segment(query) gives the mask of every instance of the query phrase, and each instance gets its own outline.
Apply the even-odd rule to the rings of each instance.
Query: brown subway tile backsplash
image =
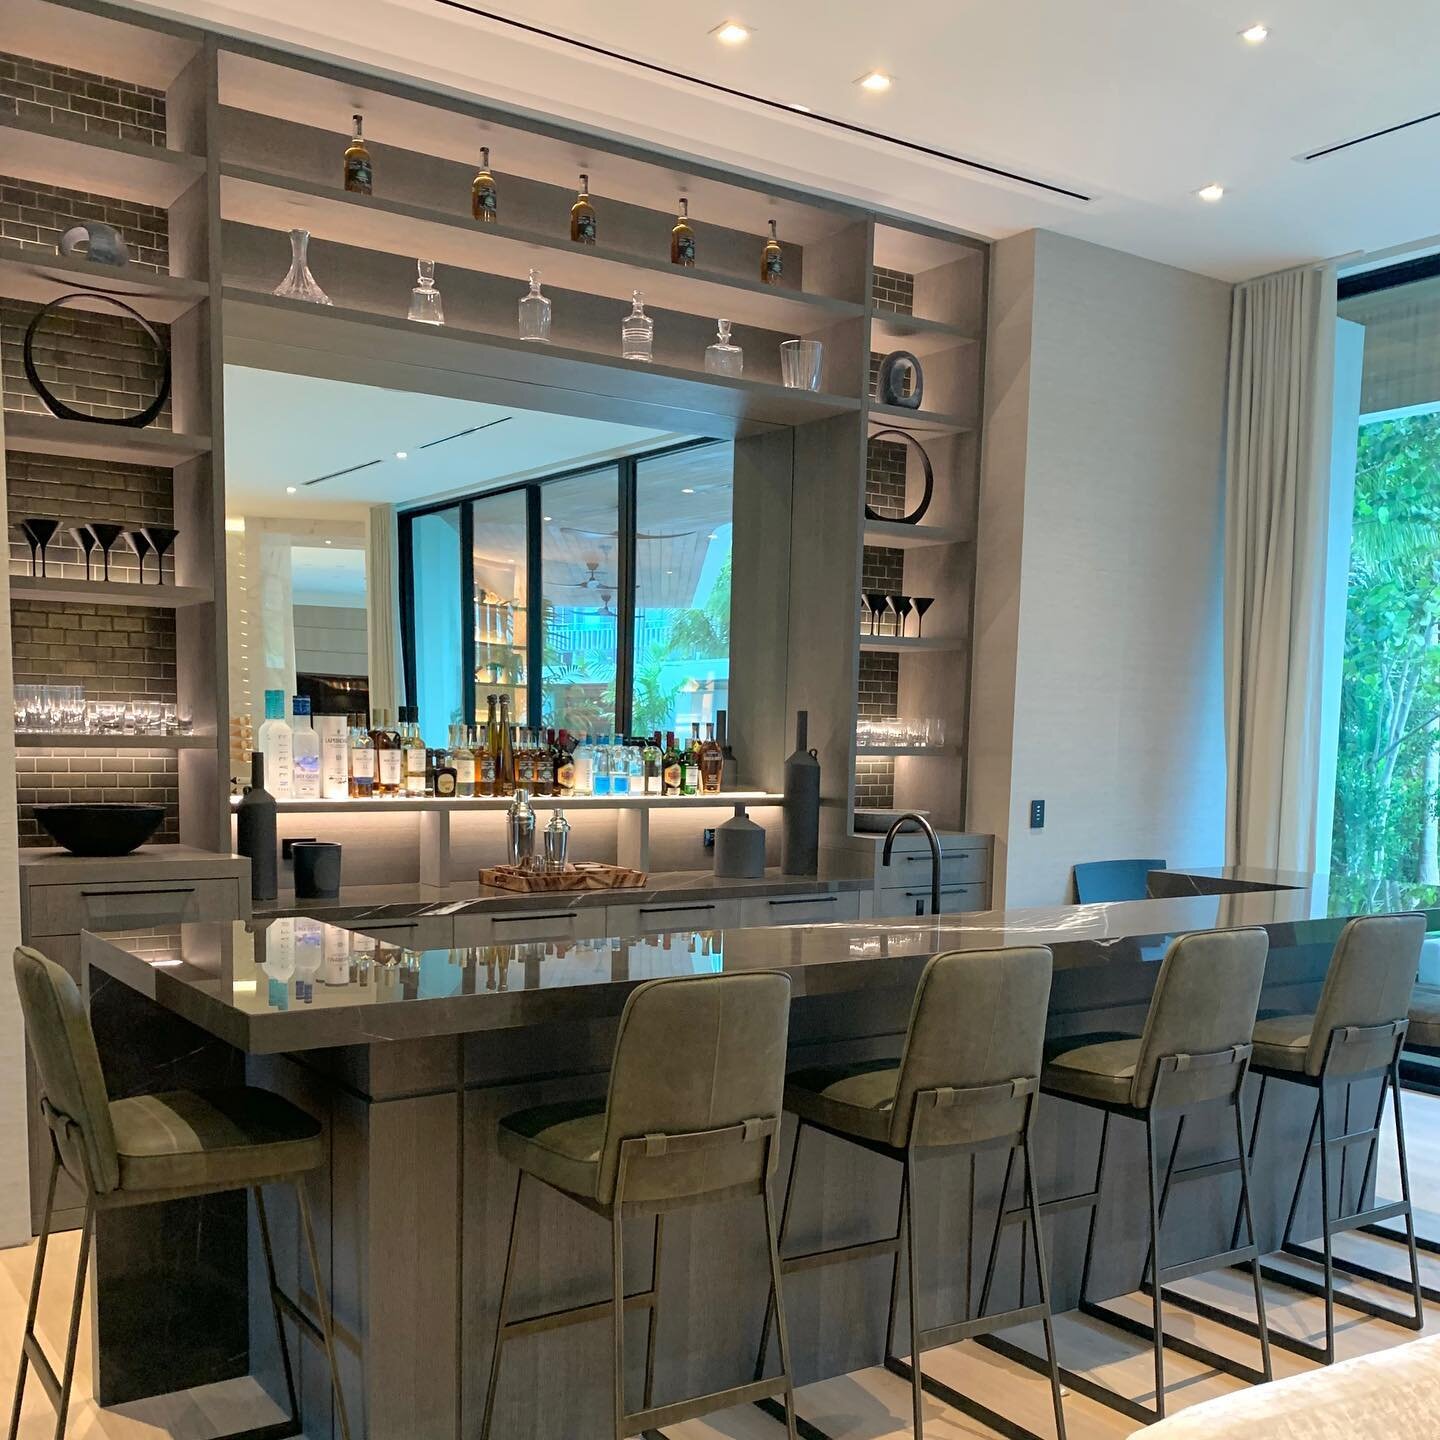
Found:
[[[914,278],[912,274],[876,266],[873,271],[872,284],[872,301],[876,309],[896,313],[913,313],[914,297]]]
[[[906,514],[906,476],[907,448],[904,442],[881,439],[870,439],[867,449],[866,489],[866,505],[878,515],[888,518],[898,518]]]
[[[863,549],[861,591],[874,591],[886,593],[903,593],[904,581],[904,553],[903,549],[867,545]]]
[[[168,273],[168,212],[136,202],[61,188],[24,178],[0,174],[0,240],[38,254],[56,255],[62,234],[74,225],[92,221],[103,221],[123,233],[132,267],[156,273]]]
[[[870,757],[857,759],[856,770],[856,804],[858,808],[873,808],[888,809],[894,806],[894,759],[886,757]]]
[[[166,816],[154,838],[157,843],[178,841],[178,758],[173,752],[95,749],[79,753],[71,751],[27,748],[18,752],[16,764],[20,846],[27,848],[54,845],[54,840],[41,830],[30,807],[38,803],[142,803],[166,805]]]
[[[58,131],[105,136],[163,147],[166,142],[166,100],[163,92],[116,79],[56,65],[9,52],[0,52],[0,112],[32,119]]]

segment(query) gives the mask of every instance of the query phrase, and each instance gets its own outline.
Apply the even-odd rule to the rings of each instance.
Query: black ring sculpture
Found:
[[[23,343],[23,365],[27,380],[53,415],[58,418],[141,429],[153,422],[162,411],[170,393],[172,376],[169,348],[157,330],[135,309],[111,294],[96,290],[69,292],[48,303],[37,312],[28,325]],[[53,310],[69,301],[82,298],[100,299],[124,312],[137,322],[160,350],[163,360],[163,374],[157,396],[145,409],[133,415],[118,418],[95,416],[74,409],[52,395],[41,380],[34,362],[33,349],[35,335],[44,318]]]
[[[887,520],[905,524],[918,524],[927,511],[933,496],[934,478],[932,462],[926,451],[915,436],[906,431],[895,429],[886,429],[874,433],[868,439],[875,440],[893,436],[913,446],[923,464],[924,478],[924,492],[918,505],[912,513],[899,517],[881,515],[867,504],[863,507],[866,520]]]

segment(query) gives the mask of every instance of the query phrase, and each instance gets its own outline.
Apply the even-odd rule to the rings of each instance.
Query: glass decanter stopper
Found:
[[[637,290],[632,292],[632,311],[622,319],[622,358],[635,361],[650,362],[653,358],[654,320],[643,312],[643,293]]]
[[[518,302],[518,335],[521,340],[549,343],[552,314],[552,303],[540,291],[540,272],[532,268],[529,272],[529,291]]]
[[[444,318],[441,296],[434,282],[434,261],[417,259],[417,284],[412,290],[408,316],[409,320],[436,325],[444,325]]]
[[[285,279],[272,291],[275,295],[329,306],[333,303],[315,280],[308,267],[307,256],[310,233],[302,229],[292,229],[289,233],[292,250],[291,264]]]
[[[743,370],[743,350],[731,342],[731,320],[720,318],[717,322],[717,341],[706,349],[704,357],[704,367],[707,372],[735,376],[741,375]]]

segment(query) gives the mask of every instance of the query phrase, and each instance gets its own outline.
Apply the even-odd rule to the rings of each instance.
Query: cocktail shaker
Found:
[[[512,866],[524,870],[533,868],[536,819],[535,814],[529,803],[529,793],[523,789],[516,789],[507,816],[507,847],[508,863]]]
[[[568,845],[571,827],[562,809],[557,808],[553,812],[544,832],[544,868],[547,873],[563,873],[567,861]]]

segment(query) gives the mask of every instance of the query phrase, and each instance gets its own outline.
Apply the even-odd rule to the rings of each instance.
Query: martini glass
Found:
[[[88,525],[70,527],[69,533],[71,537],[84,554],[86,569],[86,577],[87,583],[91,578],[91,555],[97,547],[98,543],[93,532]]]
[[[886,607],[886,596],[881,592],[864,592],[864,599],[871,616],[870,627],[871,636],[878,634],[879,619]]]
[[[905,634],[908,617],[913,608],[912,598],[906,595],[897,596],[897,608],[899,615],[900,633],[903,638]]]
[[[102,552],[103,562],[103,580],[109,581],[109,560],[112,547],[124,532],[124,526],[109,522],[91,522],[89,528]]]
[[[164,584],[164,558],[174,543],[179,531],[172,527],[154,524],[144,526],[141,532],[150,543],[154,550],[157,562],[157,583]]]
[[[144,565],[146,557],[155,549],[143,530],[127,531],[127,536],[138,558],[140,573],[140,583],[144,584],[145,576]]]
[[[39,575],[43,578],[46,574],[46,547],[59,527],[58,520],[40,517],[32,517],[19,520],[18,524],[32,550],[32,577],[36,572],[36,557],[38,551]]]
[[[886,596],[889,610],[893,616],[892,635],[898,638],[901,634],[901,613],[900,602],[904,597],[897,593],[893,593]]]
[[[917,638],[923,635],[923,617],[934,602],[934,597],[915,597],[913,602],[917,618]]]

